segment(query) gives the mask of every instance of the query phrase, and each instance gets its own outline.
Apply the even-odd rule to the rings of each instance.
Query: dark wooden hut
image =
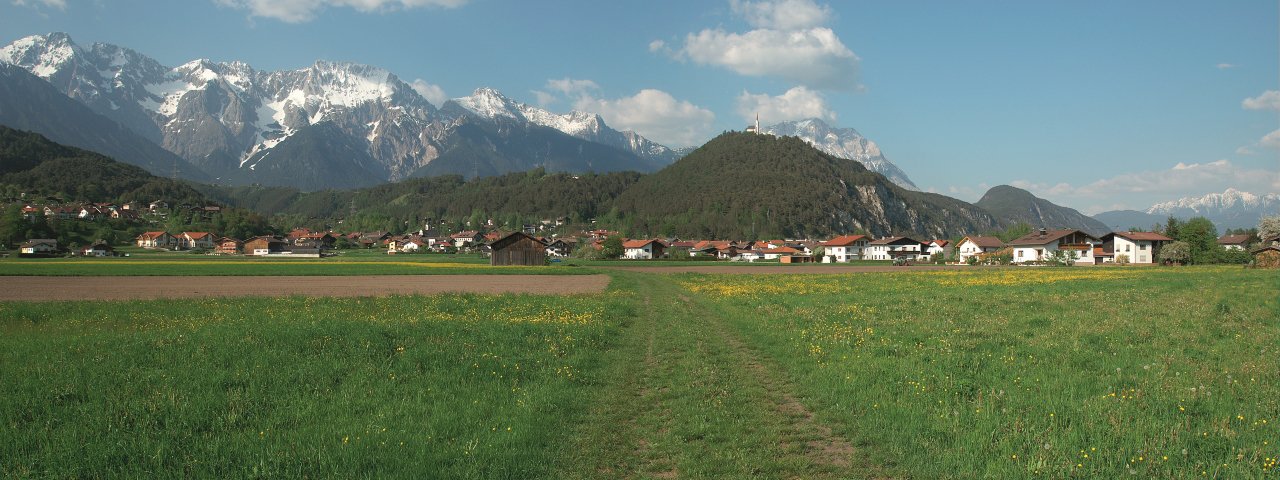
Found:
[[[546,264],[546,245],[535,238],[523,232],[514,232],[491,243],[490,265],[495,266],[518,265],[540,266]]]

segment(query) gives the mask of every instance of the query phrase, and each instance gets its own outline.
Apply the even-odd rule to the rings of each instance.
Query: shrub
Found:
[[[1115,263],[1119,265],[1126,265],[1130,263],[1130,259],[1128,254],[1118,254],[1115,258]]]

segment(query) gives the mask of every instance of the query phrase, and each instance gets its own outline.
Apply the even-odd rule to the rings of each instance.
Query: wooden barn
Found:
[[[490,265],[495,266],[519,265],[538,266],[546,265],[546,244],[523,232],[514,232],[491,243]]]

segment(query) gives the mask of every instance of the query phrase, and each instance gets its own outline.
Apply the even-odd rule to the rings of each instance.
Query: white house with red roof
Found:
[[[163,231],[154,231],[150,232],[145,232],[136,237],[136,243],[138,247],[147,248],[175,248],[177,241],[173,236]]]
[[[910,260],[918,260],[927,251],[927,243],[904,236],[891,236],[869,242],[865,252],[864,258],[872,260],[895,260],[900,258]]]
[[[178,248],[191,249],[201,249],[212,250],[216,245],[215,238],[210,232],[183,232],[182,234],[175,236]]]
[[[1028,263],[1043,262],[1050,259],[1054,252],[1061,251],[1067,252],[1076,264],[1095,264],[1094,247],[1102,244],[1100,240],[1080,230],[1073,229],[1053,230],[1040,229],[1012,241],[1007,244],[1013,248],[1013,263]]]
[[[1154,232],[1131,232],[1126,231],[1108,233],[1101,238],[1103,244],[1095,249],[1095,255],[1101,263],[1108,263],[1116,261],[1120,255],[1125,255],[1129,263],[1140,264],[1151,264],[1156,263],[1159,250],[1164,243],[1173,241],[1173,239]]]
[[[943,239],[936,239],[928,242],[926,253],[933,259],[939,258],[939,256],[945,255],[946,247],[950,244],[949,240]]]
[[[993,236],[966,236],[957,243],[956,250],[956,260],[962,263],[966,263],[970,258],[982,254],[995,252],[1005,247],[1004,242],[998,238]]]
[[[624,253],[623,256],[628,259],[650,259],[661,258],[665,249],[665,245],[660,240],[650,239],[641,239],[637,240],[627,240],[623,242]]]
[[[864,248],[869,244],[869,238],[864,235],[845,235],[836,237],[821,244],[824,248],[824,262],[838,262],[842,263],[854,260],[862,259],[864,255]]]

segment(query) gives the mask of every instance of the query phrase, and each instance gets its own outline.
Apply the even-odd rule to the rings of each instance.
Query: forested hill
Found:
[[[20,193],[41,196],[53,196],[68,202],[147,202],[162,200],[171,204],[205,205],[208,200],[186,182],[157,177],[140,167],[119,162],[96,153],[62,145],[51,141],[41,135],[0,126],[0,185],[7,197]]]
[[[482,222],[492,218],[500,224],[514,227],[540,219],[567,217],[576,223],[607,215],[616,198],[643,176],[634,172],[599,174],[548,173],[540,168],[532,171],[468,180],[456,175],[413,179],[354,190],[332,190],[305,192],[285,187],[232,187],[200,186],[203,193],[228,204],[272,215],[283,215],[299,223],[312,219],[341,220],[345,230],[401,230],[407,225],[416,228],[429,221],[437,224],[444,221],[457,226],[467,221]]]
[[[617,199],[617,208],[633,232],[699,238],[821,237],[850,232],[864,232],[876,235],[907,234],[930,238],[946,238],[951,235],[992,230],[1000,226],[1000,220],[978,207],[945,196],[906,190],[854,161],[837,158],[817,150],[798,138],[732,132],[722,134],[667,168],[645,177]]]
[[[822,237],[859,231],[876,235],[905,234],[938,239],[998,229],[1003,225],[996,217],[970,204],[940,195],[906,190],[856,162],[824,154],[798,138],[726,132],[658,173],[562,174],[535,170],[467,181],[458,176],[419,178],[361,189],[308,192],[279,187],[199,187],[203,193],[222,202],[272,215],[283,215],[286,223],[336,227],[340,221],[344,230],[380,230],[399,231],[429,223],[451,229],[492,219],[500,227],[513,228],[542,219],[567,217],[570,222],[582,224],[595,218],[597,226],[622,230],[631,236],[678,236],[688,238]]]

